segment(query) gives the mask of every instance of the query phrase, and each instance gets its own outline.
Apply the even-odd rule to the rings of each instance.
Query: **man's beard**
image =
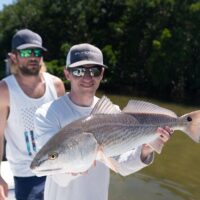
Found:
[[[37,76],[39,74],[41,67],[41,65],[37,64],[35,65],[39,65],[37,67],[29,68],[28,68],[25,66],[23,66],[19,67],[19,71],[24,75],[29,76]]]

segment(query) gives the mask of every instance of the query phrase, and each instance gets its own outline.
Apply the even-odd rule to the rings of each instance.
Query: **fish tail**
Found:
[[[191,139],[198,143],[200,143],[200,110],[196,111],[195,111],[184,115],[179,118],[179,121],[185,125],[181,126],[183,127],[183,130],[182,131],[186,133]]]

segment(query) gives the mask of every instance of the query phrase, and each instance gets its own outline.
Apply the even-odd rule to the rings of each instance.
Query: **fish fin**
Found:
[[[163,141],[159,138],[158,138],[153,141],[148,143],[148,144],[153,150],[159,154],[160,154],[164,145]]]
[[[112,170],[116,173],[119,173],[117,169],[117,165],[115,160],[109,157],[106,157],[103,151],[101,150],[98,151],[98,157],[97,155],[98,160],[102,162],[103,163]]]
[[[143,101],[137,100],[130,100],[126,106],[122,111],[126,113],[141,113],[158,114],[162,114],[177,118],[177,115],[172,111],[167,109],[151,103]]]
[[[73,137],[71,137],[71,142],[70,140],[71,145],[67,146],[72,150],[70,151],[76,151],[77,153],[76,157],[80,156],[79,157],[76,162],[76,167],[75,165],[73,171],[69,171],[72,173],[79,173],[87,171],[93,164],[96,159],[96,158],[98,151],[98,145],[96,140],[93,134],[88,132],[83,132],[82,134],[76,135]]]
[[[91,113],[92,114],[114,114],[121,113],[121,112],[118,106],[113,104],[110,100],[110,99],[105,96],[104,96],[100,99],[99,100],[93,109]]]

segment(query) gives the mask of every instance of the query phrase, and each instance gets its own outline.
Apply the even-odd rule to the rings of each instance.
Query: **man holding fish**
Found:
[[[109,155],[116,155],[112,157],[106,156],[106,148],[102,145],[97,144],[95,139],[91,133],[86,131],[80,134],[78,132],[83,130],[76,127],[76,132],[69,133],[70,137],[69,141],[65,142],[65,133],[46,144],[45,143],[59,131],[64,131],[63,127],[70,123],[73,127],[73,122],[84,117],[89,116],[88,118],[84,118],[84,122],[80,121],[80,125],[90,120],[90,113],[117,113],[121,112],[117,105],[112,106],[107,98],[102,99],[102,104],[98,107],[95,106],[99,100],[95,95],[103,76],[104,72],[107,67],[103,62],[103,56],[101,51],[96,47],[86,43],[72,46],[67,56],[66,65],[64,71],[66,79],[71,82],[71,90],[59,99],[43,105],[36,111],[35,120],[35,124],[37,135],[37,144],[42,148],[31,164],[31,168],[36,175],[40,176],[47,175],[45,190],[45,200],[61,200],[65,199],[74,200],[108,200],[109,176],[109,168],[124,176],[135,172],[151,164],[153,159],[154,146],[160,153],[163,145],[170,138],[172,131],[169,127],[161,128],[157,128],[155,135],[155,139],[148,145],[143,143],[136,148],[120,154],[114,153]],[[69,149],[69,154],[65,155],[65,149]],[[65,161],[66,157],[70,160],[69,165]],[[42,146],[45,147],[44,152]],[[96,125],[99,123],[96,120]],[[110,122],[108,118],[107,123]],[[118,151],[116,146],[116,152]]]

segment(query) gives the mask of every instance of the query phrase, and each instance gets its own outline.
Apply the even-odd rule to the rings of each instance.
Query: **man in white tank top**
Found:
[[[67,56],[66,67],[64,71],[66,79],[69,80],[71,84],[71,88],[70,92],[58,99],[42,106],[36,111],[35,118],[35,126],[37,134],[37,141],[39,148],[45,144],[47,140],[57,133],[63,127],[73,121],[85,116],[89,115],[98,100],[95,94],[103,77],[104,71],[107,67],[103,63],[103,56],[101,50],[94,46],[89,44],[81,44],[72,46]],[[109,169],[103,164],[97,161],[96,166],[89,169],[86,174],[77,174],[76,176],[73,174],[57,174],[48,176],[45,185],[45,200],[108,200],[109,176]],[[153,157],[153,149],[147,145],[143,145],[138,148],[121,155],[112,159],[116,161],[117,170],[121,175],[125,176],[137,171],[152,163]],[[160,136],[159,143],[164,144],[170,137],[170,129],[166,127],[165,129],[159,129],[158,131]]]
[[[33,119],[36,109],[43,104],[53,100],[65,93],[64,85],[59,78],[44,72],[43,54],[46,50],[42,45],[42,38],[36,33],[27,29],[22,29],[15,34],[12,39],[12,52],[8,54],[11,64],[11,75],[0,81],[0,154],[1,162],[3,154],[3,147],[4,135],[6,139],[6,156],[14,176],[15,190],[15,196],[17,200],[43,200],[43,190],[45,181],[45,177],[37,178],[30,170],[30,164],[38,149],[35,140],[35,131]],[[8,186],[4,179],[0,176],[0,199],[5,200],[8,192]]]

